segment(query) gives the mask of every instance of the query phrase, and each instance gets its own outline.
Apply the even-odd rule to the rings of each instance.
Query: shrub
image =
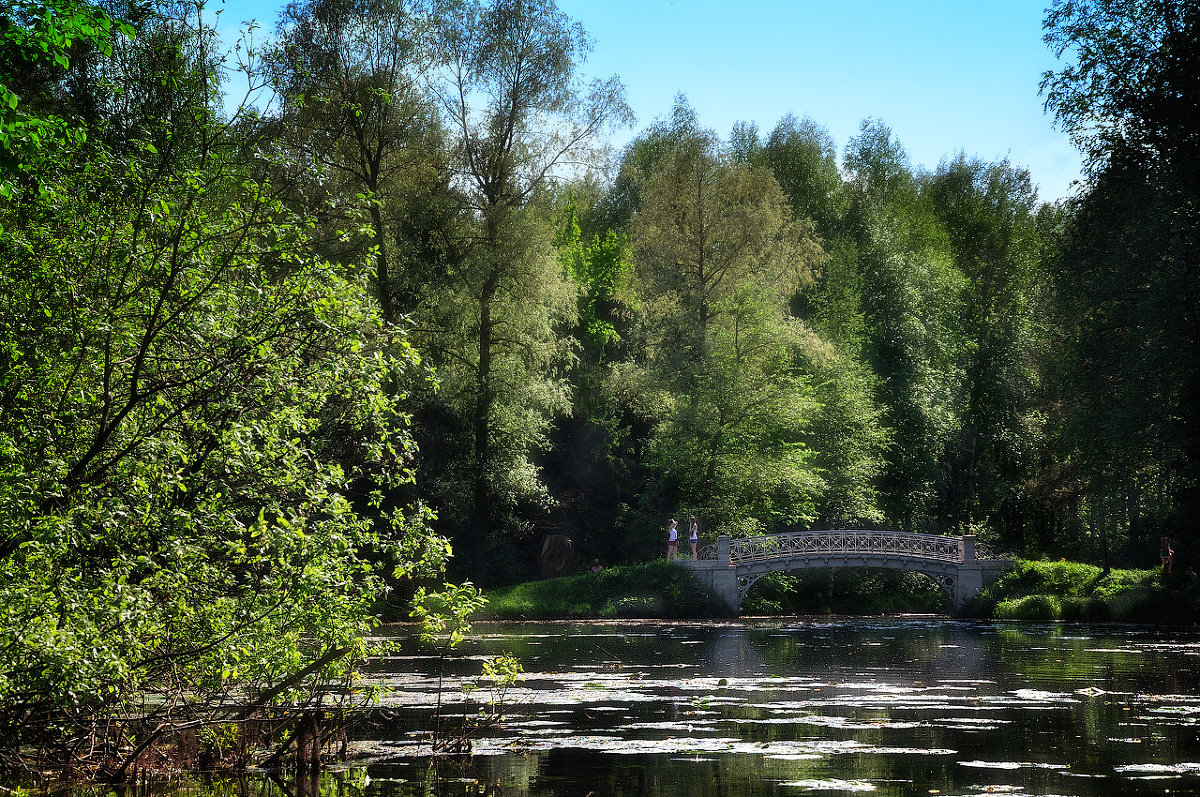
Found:
[[[996,606],[995,615],[996,619],[1017,620],[1032,622],[1047,622],[1061,619],[1062,609],[1060,601],[1054,596],[1041,594],[1042,595],[1030,595],[1002,601]]]

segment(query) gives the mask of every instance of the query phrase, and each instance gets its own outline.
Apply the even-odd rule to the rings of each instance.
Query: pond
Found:
[[[399,797],[469,795],[492,797],[617,797],[815,795],[1200,795],[1200,629],[994,624],[923,618],[820,620],[779,618],[743,621],[479,624],[466,644],[445,660],[420,647],[399,627],[397,653],[377,662],[370,678],[391,690],[356,733],[355,747],[363,757],[300,781],[264,776],[168,789],[168,797]],[[527,675],[504,696],[504,721],[475,738],[471,756],[447,761],[428,756],[427,736],[439,695],[446,729],[455,730],[493,697],[487,685],[465,697],[461,685],[477,679],[485,658],[508,652],[519,658]]]
[[[869,620],[780,620],[684,623],[532,623],[478,626],[469,643],[444,662],[406,641],[397,655],[379,663],[375,677],[393,688],[372,727],[358,733],[370,756],[365,766],[331,779],[328,788],[374,797],[426,794],[551,795],[798,795],[802,794],[949,795],[1010,794],[1033,795],[1200,794],[1200,633],[1194,630],[989,624],[925,618]],[[464,699],[460,684],[479,673],[483,657],[512,652],[527,672],[524,681],[505,695],[505,721],[475,741],[470,760],[433,765],[418,742],[440,693],[451,727],[490,697],[486,687]]]

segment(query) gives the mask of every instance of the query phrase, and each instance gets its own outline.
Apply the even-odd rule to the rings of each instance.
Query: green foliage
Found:
[[[1149,623],[1192,623],[1200,613],[1200,580],[1186,573],[1167,573],[1162,570],[1112,570],[1107,573],[1097,567],[1083,563],[1019,560],[1016,565],[969,603],[965,610],[968,615],[1041,622],[1063,620],[1110,621]]]
[[[235,157],[240,144],[224,128],[211,127],[202,158],[168,164],[149,143],[119,157],[98,145],[60,150],[37,166],[40,192],[22,194],[0,211],[0,339],[0,649],[7,651],[0,672],[0,754],[7,764],[32,751],[95,758],[123,775],[128,753],[181,723],[222,723],[230,718],[222,703],[235,693],[290,703],[306,700],[316,685],[339,681],[356,700],[358,666],[378,647],[364,638],[376,620],[370,609],[394,576],[424,577],[440,570],[448,550],[427,527],[428,512],[385,505],[384,496],[411,481],[412,443],[402,405],[406,385],[421,373],[420,360],[399,331],[383,329],[361,274],[334,267],[306,247],[315,220],[284,208],[268,182]],[[100,744],[90,732],[91,722],[116,713],[133,718]]]
[[[886,522],[881,507],[880,482],[892,433],[875,398],[876,380],[868,366],[855,358],[827,347],[806,349],[806,363],[812,374],[813,396],[817,409],[807,436],[808,444],[823,483],[814,500],[814,509],[822,528],[847,528]]]
[[[16,72],[43,64],[65,71],[69,67],[72,50],[84,45],[95,48],[106,54],[111,52],[113,39],[117,36],[132,36],[133,28],[126,23],[115,20],[96,4],[74,0],[13,0],[0,11],[0,53]],[[87,137],[82,128],[59,116],[30,110],[28,97],[22,98],[7,82],[0,82],[0,197],[14,199],[19,175],[26,181],[34,176],[36,163],[46,151],[62,146],[79,146]]]
[[[1147,551],[1163,533],[1194,542],[1193,518],[1200,509],[1200,349],[1200,278],[1194,265],[1200,255],[1200,150],[1190,116],[1200,97],[1200,70],[1193,55],[1200,36],[1200,17],[1195,4],[1176,0],[1134,5],[1092,0],[1055,3],[1046,16],[1046,40],[1057,53],[1068,55],[1061,70],[1046,74],[1042,85],[1047,107],[1084,151],[1089,173],[1089,188],[1073,201],[1062,244],[1053,262],[1056,290],[1061,299],[1063,382],[1079,396],[1064,412],[1059,458],[1077,463],[1070,488],[1085,495],[1089,524],[1101,542],[1101,557],[1119,553],[1118,536]]]
[[[1062,618],[1063,604],[1057,596],[1040,594],[1004,600],[997,604],[994,610],[994,618],[1005,620],[1020,620],[1032,622],[1047,622]]]
[[[419,623],[418,636],[425,643],[437,645],[446,649],[454,648],[463,641],[470,630],[470,617],[488,604],[481,592],[468,582],[460,584],[445,584],[442,592],[429,592],[424,586],[418,587],[413,597],[410,617]]]
[[[696,509],[711,528],[722,528],[744,517],[774,527],[810,520],[821,483],[807,445],[806,429],[816,409],[808,379],[797,365],[802,350],[813,341],[805,328],[785,313],[788,295],[807,281],[820,252],[806,223],[795,221],[771,173],[741,164],[720,148],[714,138],[687,122],[687,108],[678,100],[673,127],[663,126],[627,153],[627,170],[637,182],[640,202],[632,226],[642,310],[639,333],[648,353],[647,375],[670,392],[651,440],[649,461],[667,494]],[[648,149],[660,154],[657,163],[642,159]]]
[[[572,533],[581,552],[609,561],[659,556],[662,518],[695,511],[706,535],[746,536],[789,526],[880,525],[951,532],[986,527],[998,543],[1037,555],[1058,548],[1097,558],[1151,559],[1160,531],[1179,534],[1182,563],[1200,503],[1196,238],[1195,48],[1200,17],[1189,3],[1057,2],[1047,15],[1047,42],[1075,59],[1044,82],[1048,106],[1087,152],[1091,183],[1069,207],[1040,208],[1027,172],[960,154],[923,174],[881,120],[866,120],[838,166],[833,139],[815,121],[785,116],[765,139],[747,122],[722,142],[683,100],[632,141],[611,186],[577,172],[599,166],[597,136],[629,118],[618,81],[578,82],[589,39],[549,1],[485,0],[444,4],[310,0],[288,6],[264,78],[278,93],[265,120],[244,112],[220,126],[212,31],[193,4],[141,8],[136,37],[93,4],[68,0],[18,0],[0,9],[0,230],[0,650],[0,755],[52,748],[69,757],[89,744],[90,717],[138,715],[100,756],[152,740],[160,717],[210,723],[211,747],[229,748],[228,717],[202,712],[237,693],[295,702],[335,678],[352,694],[374,612],[390,583],[436,577],[450,550],[429,525],[454,533],[476,579],[533,571],[539,530]],[[1027,561],[978,599],[978,612],[1023,619],[1189,619],[1197,589],[1186,576]],[[706,616],[719,606],[680,570],[657,563],[487,593],[492,616]],[[889,573],[833,574],[816,572],[764,578],[746,605],[771,612],[944,608],[944,595],[918,577]],[[467,585],[418,589],[412,613],[431,642],[456,644],[485,598]],[[499,660],[484,680],[511,685],[516,665]],[[409,431],[408,392],[418,392],[416,427]]]
[[[1059,70],[1044,72],[1041,87],[1046,109],[1053,112],[1059,125],[1069,132],[1093,171],[1101,170],[1112,155],[1120,151],[1122,140],[1146,131],[1145,107],[1166,90],[1181,111],[1195,101],[1195,63],[1187,56],[1196,41],[1198,18],[1196,7],[1186,0],[1168,0],[1132,5],[1114,0],[1087,0],[1083,2],[1057,0],[1046,11],[1044,41],[1064,65]],[[1187,134],[1183,126],[1175,128],[1175,135]]]
[[[551,177],[574,158],[587,158],[593,137],[630,116],[617,78],[582,87],[577,77],[589,46],[585,32],[548,1],[475,0],[447,5],[434,36],[444,79],[429,86],[453,134],[449,153],[466,225],[463,257],[450,266],[446,287],[420,315],[430,350],[441,375],[446,413],[454,417],[465,439],[458,443],[439,492],[449,505],[475,583],[484,584],[493,528],[521,527],[525,516],[550,503],[533,454],[544,447],[551,419],[570,408],[563,373],[573,357],[571,341],[559,333],[575,326],[576,289],[558,263],[539,201]]]
[[[835,238],[848,205],[848,198],[837,166],[836,147],[828,131],[810,118],[797,119],[789,114],[779,121],[765,141],[755,148],[755,156],[750,159],[751,163],[760,162],[771,170],[790,201],[795,217],[812,219],[819,234],[828,242]]]
[[[483,660],[482,675],[473,682],[463,684],[464,694],[473,694],[484,688],[488,693],[487,703],[480,710],[479,715],[472,720],[475,725],[499,721],[507,705],[508,693],[524,679],[524,673],[519,661],[511,654],[506,653]]]
[[[674,415],[655,438],[654,461],[667,483],[708,517],[711,526],[720,528],[740,515],[755,518],[773,529],[813,518],[815,498],[824,487],[812,464],[812,454],[806,444],[806,428],[816,409],[810,386],[795,366],[796,353],[804,344],[804,331],[794,319],[781,318],[748,287],[727,300],[715,304],[723,322],[715,322],[709,334],[711,352],[694,382],[693,393],[682,398]]]
[[[559,258],[567,273],[579,286],[578,321],[582,336],[596,361],[603,361],[605,348],[620,341],[616,324],[624,302],[628,301],[632,274],[631,252],[627,238],[608,230],[602,238],[597,233],[591,242],[585,244],[581,238],[576,202],[573,194],[568,200],[563,223],[553,243],[560,251]]]
[[[650,617],[705,617],[722,616],[728,612],[720,598],[698,584],[689,573],[664,561],[637,565],[616,566],[602,571],[490,589],[487,593],[488,606],[479,616],[491,619],[540,619]]]
[[[358,206],[349,198],[361,198],[368,208],[369,226],[349,241],[321,242],[343,258],[355,260],[368,256],[374,261],[374,288],[384,320],[391,323],[417,308],[419,292],[430,282],[441,283],[434,270],[445,249],[429,241],[426,225],[444,225],[453,214],[453,197],[441,173],[445,133],[436,121],[432,98],[420,87],[420,78],[435,60],[430,18],[401,0],[374,0],[370,3],[312,0],[288,4],[281,12],[279,41],[269,50],[263,72],[279,98],[277,142],[293,159],[301,202],[326,195],[340,205]]]

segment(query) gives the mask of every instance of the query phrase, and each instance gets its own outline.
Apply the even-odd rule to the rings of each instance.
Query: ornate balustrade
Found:
[[[961,563],[964,555],[962,538],[935,535],[887,531],[839,530],[796,532],[751,537],[730,540],[730,563],[734,565],[795,557],[813,557],[855,555],[866,555],[892,557],[905,557]],[[717,558],[715,552],[703,558]]]
[[[1010,558],[998,556],[978,543],[974,534],[957,537],[890,531],[846,530],[822,530],[765,535],[736,539],[721,534],[715,543],[701,547],[696,563],[686,556],[676,564],[692,570],[721,596],[735,612],[740,610],[743,599],[754,584],[768,573],[814,567],[878,567],[922,572],[933,579],[949,596],[956,610],[1012,565]]]

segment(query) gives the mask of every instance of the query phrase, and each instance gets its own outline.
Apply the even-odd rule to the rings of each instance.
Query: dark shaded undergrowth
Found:
[[[854,568],[814,568],[788,572],[770,573],[755,584],[742,605],[742,615],[874,615],[916,613],[951,613],[951,604],[947,594],[929,578],[921,573],[882,569]]]

